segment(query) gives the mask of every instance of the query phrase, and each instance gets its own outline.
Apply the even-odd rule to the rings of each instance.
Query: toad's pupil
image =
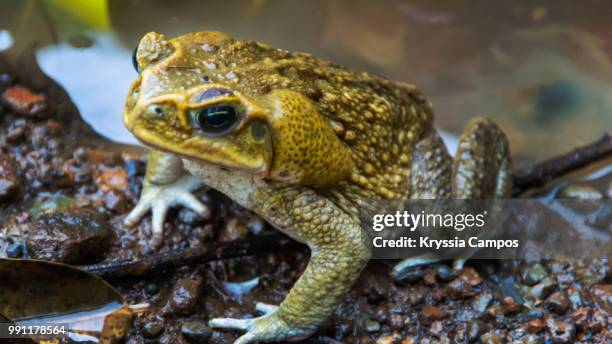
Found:
[[[139,48],[135,48],[133,51],[132,56],[132,60],[133,66],[137,73],[140,73],[140,70],[137,58],[137,49]]]
[[[229,128],[234,124],[237,118],[237,113],[235,108],[231,106],[214,106],[201,110],[198,116],[198,123],[201,129],[208,132],[213,132],[217,133]]]

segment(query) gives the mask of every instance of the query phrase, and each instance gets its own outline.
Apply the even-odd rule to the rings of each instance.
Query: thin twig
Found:
[[[528,189],[542,186],[554,179],[592,163],[607,156],[612,156],[612,132],[607,132],[602,138],[590,144],[574,149],[573,151],[548,160],[526,169],[522,169],[514,172],[514,182],[513,197]]]
[[[276,233],[261,235],[246,239],[242,239],[211,244],[201,248],[189,249],[176,253],[163,253],[143,256],[132,260],[121,260],[89,265],[77,266],[82,270],[104,277],[119,277],[131,275],[141,275],[175,268],[186,265],[200,264],[212,261],[253,255],[275,251],[288,246],[298,246],[298,243],[279,232]]]

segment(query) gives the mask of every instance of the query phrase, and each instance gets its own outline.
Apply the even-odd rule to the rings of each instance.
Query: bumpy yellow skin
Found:
[[[200,185],[191,176],[224,193],[245,207],[259,214],[278,229],[309,245],[313,254],[307,268],[278,310],[261,306],[268,314],[252,320],[213,320],[212,326],[238,328],[248,331],[236,343],[293,339],[310,335],[328,318],[368,261],[369,251],[362,228],[362,217],[381,203],[387,208],[398,207],[409,198],[479,197],[484,198],[504,197],[510,191],[509,172],[511,167],[505,137],[492,122],[481,118],[471,122],[461,140],[458,157],[453,161],[433,127],[432,107],[414,86],[390,81],[364,73],[355,73],[307,54],[286,52],[257,42],[236,40],[217,32],[199,32],[167,40],[161,35],[149,32],[141,41],[136,54],[140,73],[128,96],[124,117],[125,125],[140,140],[154,149],[150,159],[141,203],[126,222],[133,225],[150,206],[158,227],[156,245],[160,242],[161,225],[165,212],[155,217],[155,204],[160,198],[193,207],[196,201],[186,200],[184,195]],[[206,135],[194,124],[193,111],[220,104],[230,104],[241,110],[240,117],[232,131],[219,135]]]

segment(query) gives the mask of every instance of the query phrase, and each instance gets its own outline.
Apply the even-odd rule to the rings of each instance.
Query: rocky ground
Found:
[[[135,203],[140,191],[144,169],[143,153],[138,148],[118,146],[98,137],[80,118],[62,90],[36,72],[24,74],[21,69],[0,59],[0,257],[28,257],[79,265],[128,259],[149,254],[146,239],[150,231],[150,218],[145,218],[137,228],[127,229],[120,224],[126,213]],[[462,271],[456,272],[443,264],[414,269],[399,280],[389,277],[390,261],[372,261],[330,321],[309,343],[609,343],[612,339],[612,270],[608,260],[596,259],[585,261],[556,258],[542,261],[470,261]],[[308,262],[308,252],[301,248],[261,253],[257,255],[190,266],[143,276],[112,278],[108,281],[119,290],[130,304],[150,303],[150,310],[134,319],[126,343],[231,343],[237,333],[211,331],[206,324],[207,319],[220,316],[253,317],[255,301],[279,304]],[[161,252],[170,253],[201,247],[213,242],[253,237],[273,230],[259,218],[212,190],[204,190],[197,195],[211,208],[210,216],[203,218],[186,209],[174,210],[170,215]],[[611,176],[606,183],[576,186],[602,198],[612,198]],[[573,189],[565,188],[566,197]]]

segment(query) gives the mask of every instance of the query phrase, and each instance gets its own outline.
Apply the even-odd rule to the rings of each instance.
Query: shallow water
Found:
[[[519,163],[541,160],[595,139],[612,126],[612,7],[608,2],[593,0],[577,2],[567,0],[551,2],[423,1],[386,0],[382,1],[354,0],[316,1],[230,0],[221,2],[185,1],[104,1],[29,0],[0,2],[0,50],[12,45],[11,51],[16,53],[37,42],[37,57],[43,69],[66,88],[86,119],[98,132],[117,141],[135,142],[123,127],[121,115],[125,94],[135,75],[131,65],[130,53],[143,33],[154,30],[170,36],[196,30],[221,30],[239,38],[259,40],[281,48],[309,52],[356,70],[366,70],[393,79],[417,84],[432,101],[436,109],[438,127],[449,133],[459,134],[471,116],[484,115],[494,118],[509,135],[514,156]]]

